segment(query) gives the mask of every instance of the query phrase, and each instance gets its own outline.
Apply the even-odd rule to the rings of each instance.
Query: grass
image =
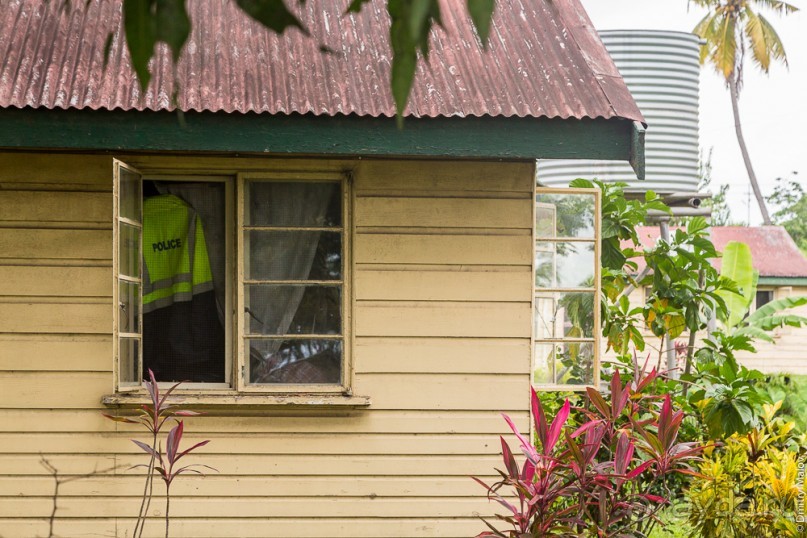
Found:
[[[674,501],[672,505],[661,512],[659,516],[664,525],[658,524],[650,534],[648,538],[692,538],[694,534],[687,520],[688,514],[688,503],[684,501]]]

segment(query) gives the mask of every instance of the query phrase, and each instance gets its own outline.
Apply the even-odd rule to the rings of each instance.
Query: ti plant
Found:
[[[666,477],[674,473],[698,474],[689,466],[702,450],[693,443],[680,443],[677,439],[684,412],[674,410],[669,395],[661,400],[641,392],[653,383],[658,374],[653,370],[645,376],[623,384],[617,371],[611,379],[611,402],[593,388],[588,388],[589,408],[575,410],[587,419],[573,431],[567,424],[572,408],[568,399],[549,423],[537,394],[532,391],[532,411],[537,442],[533,443],[521,433],[509,417],[504,417],[519,442],[526,460],[520,465],[505,439],[501,438],[502,452],[505,470],[498,470],[502,480],[490,485],[473,478],[488,490],[488,497],[503,506],[508,513],[495,516],[510,526],[508,530],[500,530],[486,520],[487,530],[476,537],[534,538],[550,536],[613,538],[644,537],[657,522],[656,514],[667,502]]]
[[[147,472],[140,507],[132,537],[137,538],[142,536],[145,522],[147,517],[153,492],[153,482],[155,470],[164,476],[157,466],[158,461],[164,470],[161,445],[159,443],[159,437],[167,421],[181,417],[196,416],[201,414],[193,411],[180,409],[168,403],[168,397],[181,383],[175,384],[162,393],[152,371],[148,369],[150,381],[145,381],[144,385],[151,400],[151,404],[142,405],[137,416],[133,417],[117,416],[102,414],[107,418],[116,422],[141,425],[150,433],[151,443],[147,444],[137,440],[131,440],[140,448],[150,455],[149,463],[134,467],[147,467]],[[183,432],[182,422],[178,421],[177,425],[168,434],[169,451],[173,441],[177,444],[174,449],[175,456]],[[180,454],[183,455],[191,450],[209,442],[205,441]],[[172,456],[174,462],[179,458]],[[179,427],[178,434],[174,431]],[[170,467],[174,466],[172,461]]]
[[[152,457],[150,466],[140,465],[155,470],[164,482],[166,489],[165,534],[166,538],[169,536],[170,516],[170,487],[175,478],[180,474],[190,472],[198,474],[203,474],[196,468],[201,467],[216,470],[206,465],[197,464],[180,467],[176,467],[176,463],[183,457],[195,449],[208,444],[209,440],[202,441],[181,452],[179,448],[184,430],[184,422],[180,420],[169,432],[167,436],[165,453],[163,453],[161,445],[156,450],[144,443],[134,440],[133,442]],[[154,462],[160,464],[154,467]]]

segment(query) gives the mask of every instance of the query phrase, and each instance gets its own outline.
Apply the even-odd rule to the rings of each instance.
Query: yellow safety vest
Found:
[[[144,264],[143,295],[143,314],[180,302],[191,301],[194,295],[213,290],[213,279],[201,220],[193,209],[181,199],[173,195],[160,195],[145,199],[143,206],[143,252]]]

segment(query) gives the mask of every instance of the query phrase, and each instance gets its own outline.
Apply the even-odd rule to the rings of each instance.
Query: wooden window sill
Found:
[[[189,392],[189,393],[173,393],[168,400],[171,404],[193,409],[218,408],[266,409],[275,408],[354,408],[368,407],[371,403],[369,397],[338,394],[265,394],[235,393],[229,392],[224,394]],[[142,393],[122,394],[105,395],[101,401],[105,406],[121,408],[136,408],[142,405],[151,405],[151,398],[146,394]]]

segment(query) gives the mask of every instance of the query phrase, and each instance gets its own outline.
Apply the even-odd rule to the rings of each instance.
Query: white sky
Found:
[[[799,172],[795,178],[807,188],[807,16],[803,11],[782,18],[763,10],[762,12],[775,28],[783,42],[788,56],[789,69],[776,65],[767,77],[747,60],[744,75],[744,87],[740,95],[740,111],[744,134],[755,171],[765,195],[771,193],[777,177],[790,178],[793,171]],[[703,149],[713,148],[713,191],[722,183],[730,183],[729,202],[734,220],[748,220],[748,180],[736,140],[729,96],[722,78],[708,65],[701,70],[700,93],[700,144]],[[683,0],[581,0],[597,29],[653,29],[691,31],[706,12]],[[752,198],[750,210],[751,224],[759,224],[761,220],[756,202]],[[804,0],[790,0],[804,11],[807,7]]]

